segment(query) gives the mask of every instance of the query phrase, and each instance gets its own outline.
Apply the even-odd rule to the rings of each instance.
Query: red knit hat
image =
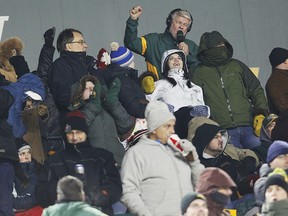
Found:
[[[103,48],[101,48],[98,53],[97,58],[97,65],[96,63],[97,68],[103,69],[107,67],[111,62],[111,58],[108,52]]]

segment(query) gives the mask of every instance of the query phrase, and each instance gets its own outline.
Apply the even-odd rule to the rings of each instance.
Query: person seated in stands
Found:
[[[285,171],[279,168],[277,168],[271,173],[270,173],[265,183],[265,202],[262,207],[261,211],[261,215],[265,216],[274,215],[280,215],[278,216],[284,215],[282,216],[287,215],[288,209],[288,190],[287,175]]]
[[[37,184],[38,176],[41,166],[36,160],[32,159],[32,155],[31,148],[29,144],[23,140],[17,139],[18,152],[19,158],[19,162],[15,166],[15,175],[13,195],[13,207],[16,216],[24,214],[30,215],[28,214],[36,214],[40,215],[42,212],[42,208],[39,206],[37,206],[35,194],[36,184]]]
[[[133,129],[134,122],[130,116],[123,107],[119,101],[118,97],[118,93],[122,85],[119,79],[115,78],[108,90],[105,85],[101,85],[97,78],[91,75],[86,75],[81,78],[81,80],[72,86],[71,95],[72,95],[71,104],[69,107],[70,110],[80,110],[85,115],[86,123],[88,127],[88,136],[93,147],[100,147],[112,152],[117,163],[120,167],[125,153],[125,150],[119,139],[119,135],[124,135]]]
[[[265,193],[264,188],[265,190],[265,182],[267,179],[267,177],[274,169],[279,168],[284,169],[287,173],[288,167],[288,156],[287,158],[288,152],[288,143],[284,141],[276,140],[270,146],[267,153],[267,160],[266,158],[267,163],[263,164],[260,169],[259,172],[260,178],[255,182],[254,189],[254,193],[258,204],[262,205],[265,199],[264,195]]]
[[[152,94],[146,96],[149,101],[160,100],[168,104],[170,108],[175,114],[177,121],[176,120],[175,130],[178,135],[182,138],[187,137],[187,133],[188,123],[193,117],[198,116],[204,116],[209,118],[210,114],[210,108],[206,106],[204,102],[202,88],[196,85],[188,79],[188,68],[186,62],[186,58],[184,54],[181,50],[172,49],[164,52],[162,56],[162,60],[161,67],[163,79],[155,82],[155,89]]]
[[[84,186],[81,180],[71,175],[67,175],[60,179],[57,184],[57,203],[45,209],[44,210],[42,216],[60,216],[64,215],[75,216],[107,216],[107,215],[85,203],[85,195]]]
[[[94,207],[99,209],[109,215],[113,215],[112,204],[113,204],[120,200],[122,193],[122,188],[120,176],[118,168],[116,166],[116,162],[113,157],[113,154],[105,149],[92,147],[87,136],[88,130],[84,114],[78,110],[66,113],[64,132],[66,133],[65,149],[51,156],[45,160],[43,169],[41,169],[37,186],[36,195],[37,200],[42,207],[46,207],[52,204],[54,204],[57,198],[56,191],[56,187],[58,180],[67,175],[75,176],[81,179],[84,183],[84,189],[86,196],[85,201]]]
[[[207,205],[207,201],[204,195],[195,192],[191,193],[193,192],[186,194],[183,198],[181,202],[181,212],[183,216],[208,216],[209,211],[208,210]]]
[[[258,177],[256,174],[258,170],[259,160],[256,154],[252,150],[246,149],[237,149],[234,145],[229,143],[228,135],[227,130],[221,128],[217,123],[212,120],[208,119],[203,121],[200,117],[192,119],[194,120],[193,124],[197,125],[195,135],[192,140],[193,145],[195,146],[201,162],[205,167],[217,167],[222,169],[226,171],[237,185],[238,191],[242,196],[249,193],[253,193],[253,183]],[[232,199],[234,200],[239,197],[234,193]]]

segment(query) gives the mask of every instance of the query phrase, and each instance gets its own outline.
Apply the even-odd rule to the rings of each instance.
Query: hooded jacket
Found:
[[[231,188],[236,187],[236,185],[230,177],[226,172],[218,168],[210,167],[211,168],[206,168],[201,174],[199,178],[199,180],[196,187],[196,191],[204,195],[205,196],[207,200],[207,204],[209,212],[209,216],[221,216],[228,215],[227,213],[223,211],[225,206],[224,204],[217,203],[213,198],[212,193],[218,188],[226,187]]]
[[[153,72],[157,76],[157,80],[162,78],[161,69],[161,58],[163,54],[166,50],[173,49],[178,49],[177,45],[178,43],[172,36],[167,27],[164,33],[152,33],[145,35],[141,37],[138,37],[138,24],[139,26],[138,20],[134,20],[130,18],[127,19],[124,40],[125,47],[138,54],[144,56],[147,66],[147,71]],[[188,45],[189,49],[189,54],[187,57],[187,64],[189,68],[198,64],[197,58],[195,58],[197,51],[197,46],[194,41],[187,39],[183,41]]]
[[[165,78],[155,82],[155,90],[151,95],[147,95],[148,101],[159,100],[164,101],[164,102],[173,106],[175,112],[182,107],[190,106],[205,105],[204,103],[202,89],[198,86],[188,80],[188,68],[186,62],[186,58],[183,52],[176,49],[172,49],[164,52],[162,59],[161,67],[162,75]],[[168,58],[173,54],[178,54],[181,58],[183,62],[183,69],[169,69],[167,66]],[[173,78],[174,85],[168,80]]]
[[[31,91],[40,95],[42,100],[46,99],[45,98],[45,92],[43,84],[38,76],[35,75],[31,73],[27,73],[18,79],[18,81],[7,86],[1,87],[2,88],[8,90],[14,98],[14,102],[10,108],[9,111],[9,115],[7,121],[12,127],[13,129],[13,133],[16,138],[22,138],[23,136],[26,132],[26,128],[24,124],[23,123],[21,115],[22,111],[22,106],[23,102],[25,102],[28,96],[25,92],[30,91]]]
[[[203,33],[202,37],[201,37],[197,55],[198,60],[201,62],[195,69],[192,75],[192,81],[201,87],[203,91],[205,104],[209,106],[211,110],[211,117],[214,121],[218,122],[220,126],[227,129],[242,126],[251,126],[253,118],[252,113],[253,109],[258,110],[268,110],[268,107],[263,88],[261,86],[259,81],[248,67],[238,60],[232,58],[233,54],[233,49],[230,43],[217,31]],[[221,43],[226,46],[215,47]]]

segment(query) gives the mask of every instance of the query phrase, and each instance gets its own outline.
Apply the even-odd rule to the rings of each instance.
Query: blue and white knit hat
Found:
[[[110,52],[111,62],[114,63],[115,63],[121,66],[121,67],[125,67],[129,66],[133,61],[134,63],[134,56],[132,52],[128,49],[126,47],[120,46],[119,45],[117,42],[113,42],[110,44],[111,48],[111,54]]]

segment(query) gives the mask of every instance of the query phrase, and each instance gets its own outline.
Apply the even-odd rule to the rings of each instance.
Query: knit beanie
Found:
[[[288,50],[283,48],[277,47],[278,48],[274,48],[271,52],[269,56],[269,60],[271,65],[273,68],[284,62],[287,58],[288,60]]]
[[[101,48],[98,53],[97,58],[97,62],[96,64],[97,68],[103,69],[107,67],[111,62],[111,58],[108,52],[103,48]]]
[[[205,201],[206,201],[206,200],[205,196],[199,193],[193,192],[194,193],[189,193],[184,196],[181,202],[181,211],[183,215],[185,214],[189,206],[193,201],[197,199],[201,199]]]
[[[31,148],[29,144],[23,139],[16,139],[16,144],[18,149],[18,153],[20,153],[25,150],[28,149],[32,150],[31,149]]]
[[[263,122],[262,123],[263,127],[266,128],[274,121],[278,118],[278,115],[272,113],[270,114],[264,118]]]
[[[161,101],[152,101],[148,103],[145,110],[145,117],[147,122],[147,126],[148,132],[149,133],[153,131],[162,125],[166,123],[170,120],[176,120],[175,116],[169,111],[168,106],[167,104]]]
[[[197,151],[198,155],[202,157],[203,153],[203,152],[206,147],[215,136],[221,129],[218,125],[204,123],[203,125],[199,126],[196,130],[194,138],[192,140],[193,145],[195,146]]]
[[[269,186],[273,185],[277,185],[283,188],[288,194],[288,188],[287,177],[286,173],[283,169],[279,168],[277,168],[271,173],[270,173],[265,183],[265,192]]]
[[[284,141],[279,140],[275,140],[270,146],[267,153],[267,158],[266,160],[269,165],[277,156],[284,154],[288,154],[288,143]]]
[[[133,61],[134,63],[134,56],[132,52],[128,49],[126,47],[120,46],[119,45],[117,42],[113,42],[110,44],[111,48],[111,54],[110,52],[111,62],[114,63],[115,63],[121,66],[121,67],[125,67],[129,66]]]
[[[65,119],[65,127],[64,129],[65,133],[71,132],[71,130],[77,130],[85,132],[87,135],[88,131],[88,128],[86,124],[85,116],[81,111],[77,110],[70,112],[66,114]]]

